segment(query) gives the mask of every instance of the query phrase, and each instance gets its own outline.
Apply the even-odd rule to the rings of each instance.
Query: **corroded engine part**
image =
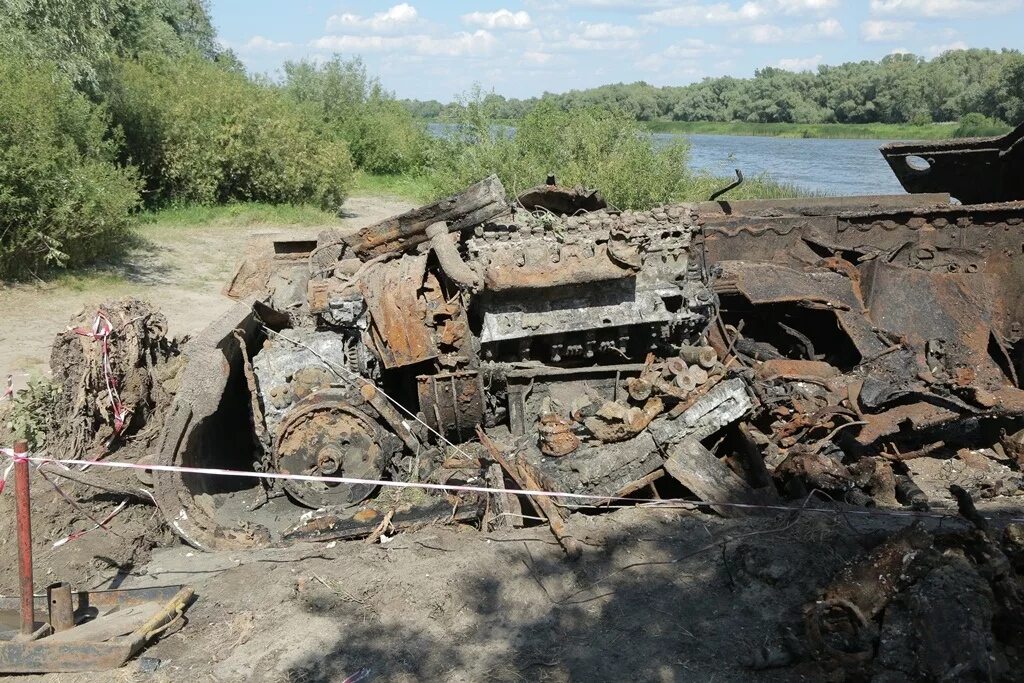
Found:
[[[360,344],[358,335],[298,328],[289,330],[285,333],[269,336],[253,359],[253,369],[259,394],[262,398],[262,406],[267,429],[272,434],[276,434],[285,416],[292,407],[318,390],[337,385],[351,393],[355,392],[353,378],[370,375],[373,361],[365,348]]]
[[[510,437],[554,489],[617,495],[636,490],[666,473],[704,499],[747,486],[737,473],[757,464],[759,488],[834,459],[844,485],[879,488],[890,467],[861,469],[848,459],[872,462],[882,448],[919,448],[922,432],[953,443],[997,418],[1008,423],[1024,414],[1024,392],[1017,390],[1024,305],[1019,231],[1024,205],[951,206],[947,196],[835,198],[677,205],[641,212],[596,211],[563,218],[545,212],[505,214],[492,182],[471,203],[488,216],[459,216],[436,228],[443,201],[349,235],[325,234],[315,247],[304,244],[310,280],[297,306],[296,291],[271,277],[257,307],[270,332],[247,313],[193,350],[195,366],[165,435],[160,462],[446,483],[464,473],[476,432]],[[213,479],[159,474],[158,499],[177,532],[198,547],[229,547],[281,539],[253,526],[237,529],[238,509],[218,526],[219,493]],[[343,517],[370,491],[358,487],[289,486],[292,498]],[[225,437],[250,419],[265,428],[258,444]],[[251,373],[229,334],[240,325],[253,363]],[[721,433],[726,438],[716,454],[699,447],[698,440]],[[382,493],[364,505],[397,503]],[[461,446],[441,454],[445,438]],[[339,521],[352,534],[358,520]],[[803,470],[788,457],[803,454]],[[754,454],[744,461],[741,443]]]
[[[280,425],[275,442],[274,464],[276,471],[283,473],[333,477],[346,477],[379,481],[391,456],[401,448],[401,440],[365,413],[349,404],[349,392],[337,389],[326,389],[312,394],[288,412],[286,420]],[[354,505],[365,499],[377,486],[370,484],[344,484],[297,480],[286,480],[284,490],[298,502],[314,509],[335,505]]]
[[[689,208],[678,206],[646,212],[628,212],[617,216],[604,210],[563,219],[530,217],[515,223],[489,223],[478,227],[466,241],[467,261],[483,278],[484,290],[474,299],[471,317],[479,322],[481,355],[484,360],[507,361],[538,360],[555,364],[567,362],[620,362],[625,358],[642,359],[647,352],[685,343],[706,328],[714,298],[690,254],[690,240],[695,224]]]

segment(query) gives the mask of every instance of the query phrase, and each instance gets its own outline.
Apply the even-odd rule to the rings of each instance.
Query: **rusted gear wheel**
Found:
[[[275,450],[275,469],[281,473],[345,477],[379,480],[392,449],[393,435],[383,433],[381,427],[371,418],[345,401],[342,393],[336,390],[324,390],[310,395],[287,414],[279,429]],[[283,489],[298,503],[315,509],[331,505],[350,506],[362,502],[376,486],[363,484],[341,484],[287,480]]]

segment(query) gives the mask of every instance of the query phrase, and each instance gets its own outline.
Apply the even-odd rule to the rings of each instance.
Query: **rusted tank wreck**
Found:
[[[545,185],[511,201],[494,176],[457,195],[352,233],[324,232],[314,241],[279,241],[242,265],[227,291],[240,302],[231,313],[186,346],[188,364],[164,431],[157,461],[164,464],[442,484],[537,489],[607,496],[683,496],[728,516],[806,496],[814,489],[845,503],[894,507],[943,506],[943,496],[922,486],[917,464],[967,451],[993,476],[977,478],[974,496],[1015,494],[1024,464],[1024,393],[1020,388],[1024,327],[1024,188],[1019,171],[1024,130],[960,150],[891,146],[882,150],[909,191],[927,189],[931,194],[675,204],[646,211],[617,211],[596,194]],[[303,538],[353,538],[393,526],[442,519],[497,525],[517,521],[517,497],[273,479],[246,490],[234,479],[156,471],[153,484],[160,508],[181,538],[202,549],[254,546]],[[601,501],[565,501],[557,507],[538,498],[534,502],[571,555],[578,551],[563,516],[569,508]],[[970,157],[981,159],[969,195],[954,196]]]

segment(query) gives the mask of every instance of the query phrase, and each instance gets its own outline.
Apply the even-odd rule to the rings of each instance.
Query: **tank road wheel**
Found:
[[[345,477],[380,480],[393,449],[389,444],[394,440],[371,418],[345,401],[339,393],[329,390],[313,394],[288,413],[279,428],[275,451],[276,470],[281,473]],[[283,489],[298,503],[315,509],[331,505],[348,506],[358,504],[373,492],[375,486],[287,480]]]

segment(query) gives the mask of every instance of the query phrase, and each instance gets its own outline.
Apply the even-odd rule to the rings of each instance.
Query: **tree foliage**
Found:
[[[616,84],[520,100],[489,94],[483,100],[499,119],[518,119],[541,101],[563,110],[594,107],[622,112],[639,121],[662,120],[691,121],[740,121],[756,123],[899,123],[959,121],[966,113],[977,113],[1014,124],[1024,119],[1024,56],[1017,50],[974,49],[949,51],[929,61],[911,54],[896,54],[874,61],[853,62],[797,73],[770,67],[756,71],[753,78],[707,78],[698,83],[681,87],[655,87],[646,83]],[[438,102],[406,101],[406,106],[418,117],[438,116]]]
[[[99,95],[101,78],[115,57],[136,57],[144,51],[178,57],[195,52],[210,60],[220,55],[206,0],[0,0],[0,49],[25,55],[38,60],[52,61],[75,85],[93,95]]]
[[[378,80],[368,75],[360,59],[344,60],[336,58],[319,65],[306,61],[285,63],[283,88],[286,94],[296,101],[311,106],[321,118],[324,124],[335,130],[347,141],[356,165],[370,173],[383,174],[398,174],[411,171],[421,164],[427,136],[422,125],[414,120],[410,112],[385,91]]]
[[[548,173],[554,173],[561,184],[597,187],[614,204],[622,208],[649,206],[676,196],[685,180],[687,147],[682,142],[660,150],[654,150],[647,136],[629,116],[596,108],[562,111],[547,103],[542,103],[526,114],[514,132],[492,122],[487,105],[478,97],[467,102],[455,124],[453,134],[437,142],[431,161],[432,175],[440,194],[453,192],[492,173],[496,173],[512,194],[543,182]]]
[[[123,161],[139,166],[146,183],[146,204],[158,206],[176,202],[217,203],[239,200],[285,203],[311,202],[326,209],[339,210],[351,181],[353,169],[345,140],[318,123],[312,110],[283,96],[275,86],[253,81],[245,76],[194,56],[179,59],[151,56],[138,60],[121,60],[108,96],[115,123],[124,131]]]
[[[63,266],[88,262],[124,243],[130,212],[138,202],[136,173],[131,169],[118,167],[113,163],[117,148],[116,140],[108,137],[108,117],[105,110],[74,90],[54,65],[0,53],[0,235],[0,277],[24,274],[45,266]]]

